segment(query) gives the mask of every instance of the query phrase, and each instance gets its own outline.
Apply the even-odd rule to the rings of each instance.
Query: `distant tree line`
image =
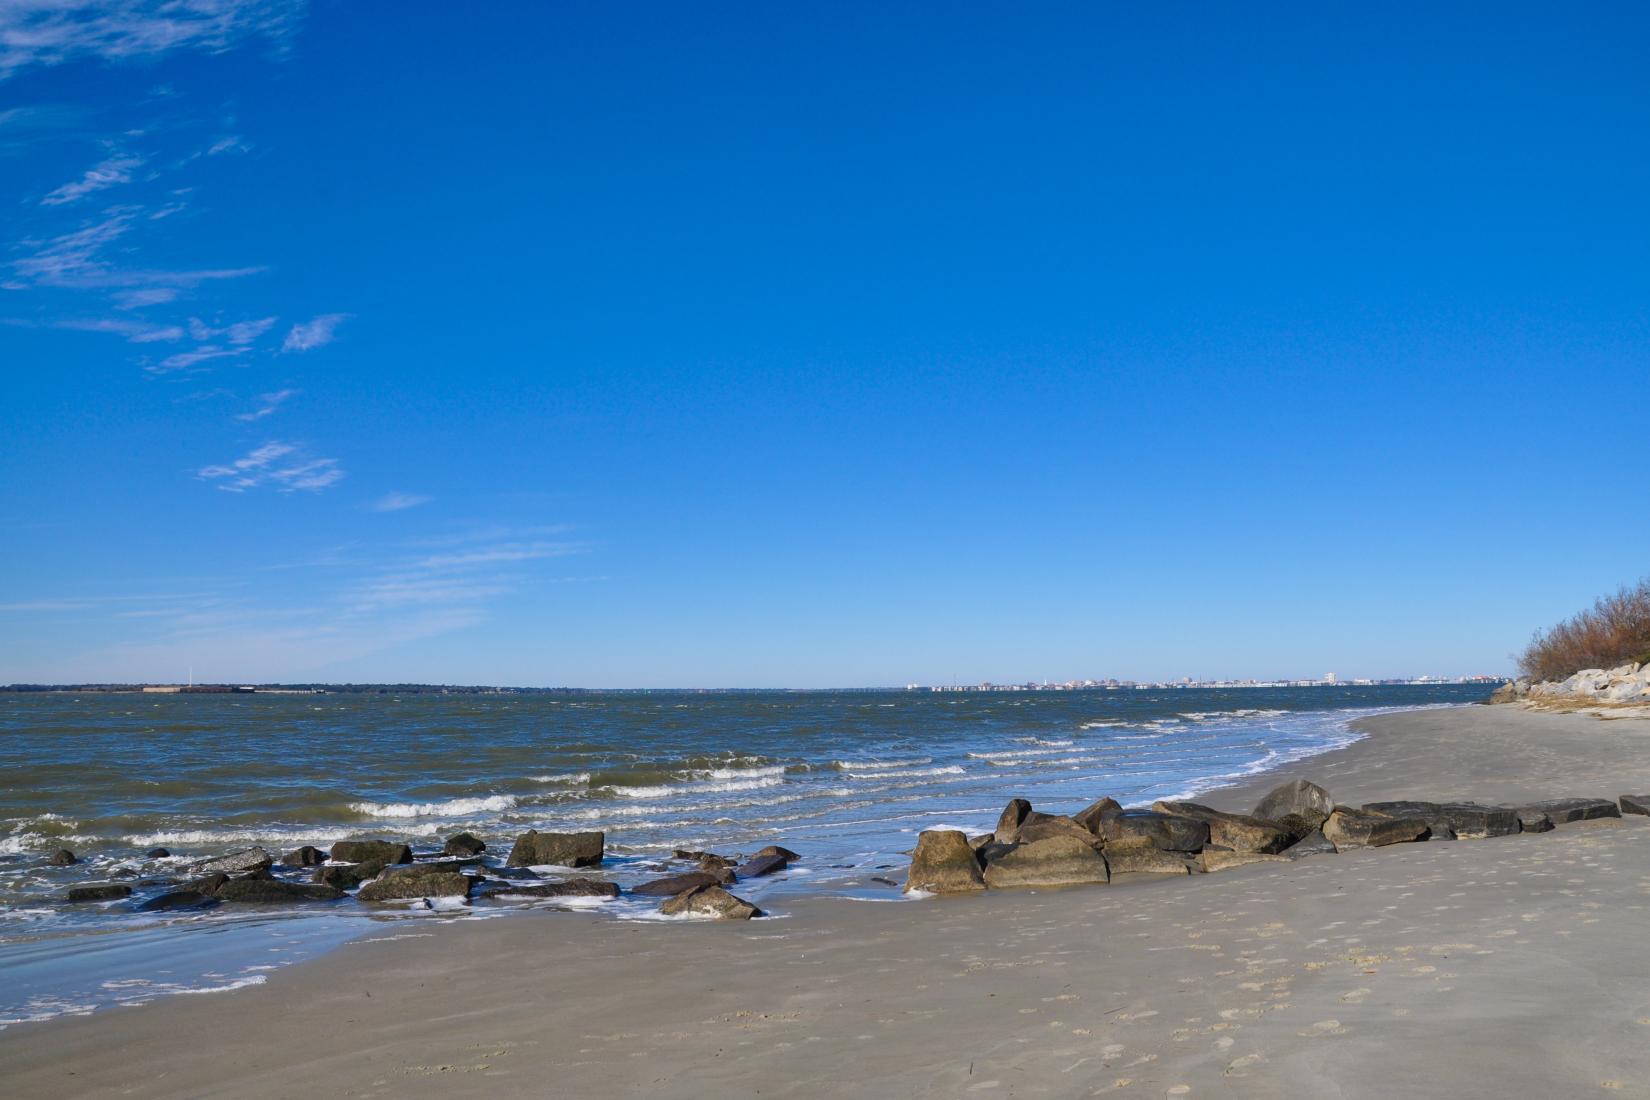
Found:
[[[1521,674],[1535,680],[1562,680],[1579,671],[1592,668],[1608,669],[1630,661],[1641,664],[1650,663],[1650,576],[1633,586],[1624,586],[1615,593],[1599,598],[1593,606],[1548,629],[1538,630],[1517,661]]]

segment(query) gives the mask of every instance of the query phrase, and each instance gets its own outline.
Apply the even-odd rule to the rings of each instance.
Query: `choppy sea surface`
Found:
[[[421,935],[428,919],[471,919],[557,904],[480,900],[468,906],[385,909],[348,901],[275,911],[226,905],[195,913],[137,913],[134,906],[205,859],[258,843],[273,853],[355,837],[398,838],[431,853],[458,830],[482,837],[494,862],[504,860],[514,836],[528,829],[606,831],[605,876],[626,885],[685,867],[663,862],[676,847],[736,854],[777,842],[804,856],[784,874],[739,883],[736,892],[779,916],[798,890],[896,901],[906,857],[918,831],[942,825],[986,832],[1009,796],[1023,796],[1048,812],[1071,812],[1106,794],[1128,805],[1199,793],[1351,743],[1355,719],[1380,712],[1472,702],[1487,697],[1486,686],[1386,686],[1337,688],[993,693],[871,692],[751,692],[492,695],[208,695],[6,694],[0,705],[0,1025],[260,982],[269,970],[358,936]],[[70,906],[60,900],[68,886],[108,881],[134,885],[131,900]],[[652,919],[657,901],[625,898],[598,906],[619,919]],[[45,858],[63,847],[81,862],[53,868]]]

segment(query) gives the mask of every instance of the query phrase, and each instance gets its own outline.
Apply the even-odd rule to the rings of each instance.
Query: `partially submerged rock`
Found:
[[[65,900],[72,903],[95,902],[121,899],[130,896],[132,892],[131,887],[123,884],[101,884],[72,887],[67,890]]]
[[[508,866],[558,865],[571,867],[598,866],[603,860],[605,836],[603,832],[545,833],[531,830],[517,838],[506,862]]]
[[[1473,803],[1437,803],[1403,800],[1365,804],[1362,808],[1363,812],[1391,818],[1419,818],[1426,821],[1438,839],[1446,832],[1453,838],[1482,838],[1509,835],[1520,831],[1518,812],[1509,807],[1480,805]]]
[[[1292,815],[1310,823],[1309,830],[1319,827],[1335,809],[1335,803],[1324,788],[1304,780],[1295,780],[1276,787],[1259,801],[1252,812],[1252,817],[1264,820],[1277,820]]]
[[[437,871],[433,872],[412,871],[385,875],[362,886],[356,897],[363,902],[376,902],[430,898],[466,898],[472,885],[470,877],[456,872]]]
[[[1418,818],[1390,818],[1342,808],[1335,811],[1324,824],[1322,831],[1337,851],[1415,841],[1425,838],[1429,830],[1426,820]]]
[[[168,848],[162,847],[154,847],[145,852],[145,859],[160,859],[169,858],[171,854]]]
[[[1192,818],[1208,824],[1210,843],[1238,851],[1276,853],[1295,842],[1297,835],[1279,824],[1257,818],[1223,812],[1196,803],[1180,801],[1158,801],[1151,806],[1154,811]]]
[[[992,888],[1071,885],[1110,882],[1107,861],[1091,842],[1069,836],[1054,836],[1020,844],[987,864],[983,874],[983,882]]]
[[[447,839],[444,843],[443,850],[445,854],[461,857],[471,857],[479,855],[487,849],[485,843],[478,838],[466,832],[462,832]]]
[[[1168,851],[1197,852],[1210,841],[1210,827],[1206,822],[1151,810],[1124,810],[1102,814],[1100,821],[1100,834],[1105,840],[1108,851],[1128,846],[1149,846]]]
[[[492,891],[492,896],[513,896],[542,898],[561,897],[596,897],[615,898],[620,895],[620,887],[614,882],[585,878],[575,878],[561,881],[526,884],[510,884]]]
[[[58,849],[48,856],[46,862],[53,866],[66,866],[73,865],[78,862],[74,853],[67,849]]]
[[[759,854],[737,868],[735,873],[739,879],[757,878],[787,869],[789,861],[784,856],[774,853],[765,855]]]
[[[673,896],[702,886],[730,884],[736,881],[733,874],[724,870],[720,872],[710,872],[698,871],[668,876],[639,884],[631,889],[631,893],[646,896]]]
[[[272,857],[263,847],[254,847],[243,851],[233,853],[210,860],[199,865],[198,870],[205,873],[220,872],[230,874],[267,870],[274,862]]]
[[[1556,824],[1621,816],[1621,809],[1611,800],[1595,798],[1562,798],[1534,802],[1522,805],[1516,811],[1521,815],[1526,812],[1544,813]]]
[[[780,856],[788,862],[798,862],[801,858],[798,853],[778,845],[768,845],[754,853],[751,859],[773,856]]]
[[[717,885],[704,885],[674,896],[663,904],[660,911],[666,915],[676,915],[689,914],[713,917],[719,919],[750,919],[761,915],[761,910],[747,901],[729,893]]]
[[[295,883],[272,879],[249,879],[232,879],[218,887],[214,896],[220,901],[236,903],[270,904],[313,901],[332,901],[344,896],[343,892],[326,885]]]
[[[340,890],[354,889],[363,883],[376,878],[385,870],[386,864],[380,861],[373,860],[359,863],[337,864],[328,864],[317,867],[313,877],[315,883],[327,885]]]
[[[136,911],[143,912],[169,911],[209,907],[217,904],[216,899],[210,895],[190,889],[180,889],[166,892],[144,901],[135,906]]]
[[[327,854],[311,845],[305,845],[283,855],[279,861],[281,865],[293,867],[308,867],[321,865],[326,862]]]
[[[936,893],[952,893],[984,890],[985,884],[979,862],[964,833],[956,830],[928,830],[919,834],[904,889],[908,892],[918,890]]]
[[[411,848],[405,844],[384,840],[337,841],[331,848],[330,856],[333,861],[355,863],[375,862],[387,865],[413,862],[414,858]]]

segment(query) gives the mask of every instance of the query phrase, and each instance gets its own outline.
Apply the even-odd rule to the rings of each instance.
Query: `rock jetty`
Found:
[[[1491,698],[1491,703],[1518,703],[1537,708],[1552,709],[1650,707],[1650,663],[1627,662],[1610,669],[1588,669],[1579,671],[1561,681],[1535,681],[1520,679],[1504,685],[1495,691]]]

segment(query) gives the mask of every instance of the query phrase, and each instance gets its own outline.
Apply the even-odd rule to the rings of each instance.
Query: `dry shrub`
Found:
[[[1546,631],[1538,631],[1518,660],[1520,673],[1534,680],[1561,680],[1583,669],[1612,667],[1629,661],[1650,662],[1650,577],[1631,587],[1625,586],[1614,594],[1600,598],[1592,608],[1583,611]]]

